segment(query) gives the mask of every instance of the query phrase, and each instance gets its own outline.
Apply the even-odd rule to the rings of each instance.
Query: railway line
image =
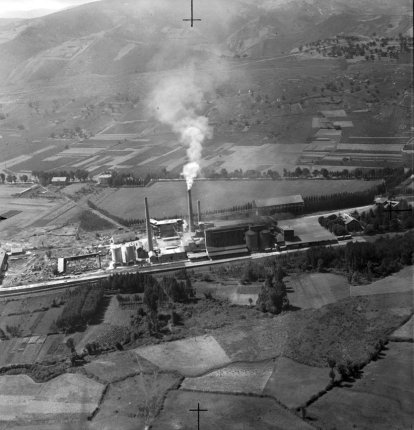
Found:
[[[61,279],[12,287],[0,288],[0,298],[17,297],[32,294],[38,294],[68,289],[99,282],[101,280],[109,278],[113,274],[135,273],[158,274],[184,269],[198,269],[202,270],[208,267],[225,264],[236,264],[244,261],[265,259],[270,257],[283,258],[291,255],[293,259],[310,248],[295,249],[265,253],[257,253],[242,257],[196,262],[184,261],[160,264],[152,266],[127,266],[105,271],[104,273],[95,273],[85,276],[61,278]],[[341,246],[345,246],[350,240],[343,241],[329,245],[334,247]]]

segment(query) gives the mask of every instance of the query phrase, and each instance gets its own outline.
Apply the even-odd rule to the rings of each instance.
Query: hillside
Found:
[[[295,59],[291,50],[311,41],[327,39],[339,33],[369,36],[375,33],[389,37],[395,37],[410,30],[409,1],[367,0],[286,0],[236,0],[195,2],[195,17],[203,19],[192,28],[181,19],[190,17],[188,0],[165,0],[132,2],[109,0],[102,0],[38,18],[23,20],[0,20],[0,97],[1,109],[0,130],[28,130],[18,135],[29,139],[49,136],[54,133],[60,134],[62,129],[80,127],[94,134],[120,122],[125,122],[148,117],[144,101],[160,79],[168,75],[169,70],[180,68],[191,60],[194,68],[204,74],[220,75],[223,86],[216,85],[212,93],[205,96],[215,103],[208,109],[210,118],[233,119],[227,115],[234,110],[234,97],[239,92],[246,93],[251,88],[257,88],[278,100],[286,89],[285,83]],[[242,102],[240,121],[252,115],[248,100]],[[156,123],[142,129],[133,129],[146,135],[156,131]],[[299,89],[292,89],[291,99],[297,100],[300,95]],[[257,123],[257,130],[266,134],[269,130]],[[307,85],[323,84],[321,76]],[[275,57],[274,63],[259,63]],[[290,107],[282,112],[292,112]],[[344,68],[339,62],[335,67]]]

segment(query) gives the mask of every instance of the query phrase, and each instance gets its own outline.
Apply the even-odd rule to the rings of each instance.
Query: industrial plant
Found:
[[[320,244],[334,243],[338,241],[330,235],[317,241],[307,240],[303,234],[297,236],[293,227],[289,226],[278,225],[276,218],[272,215],[282,213],[299,214],[303,212],[304,204],[302,196],[296,195],[255,201],[252,210],[254,221],[226,221],[220,220],[213,222],[202,219],[201,201],[197,200],[197,214],[194,214],[191,189],[187,189],[187,218],[159,219],[151,218],[149,200],[145,197],[145,233],[138,235],[132,232],[114,234],[111,239],[111,269],[119,266],[134,265],[161,264],[187,260],[193,262],[242,257],[252,253],[281,251]]]

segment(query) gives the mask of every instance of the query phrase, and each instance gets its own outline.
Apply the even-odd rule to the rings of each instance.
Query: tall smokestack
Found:
[[[187,193],[188,199],[188,208],[189,224],[188,222],[189,228],[189,232],[191,233],[193,230],[193,211],[192,204],[191,189],[188,189]]]
[[[197,212],[198,220],[198,224],[200,224],[201,220],[201,207],[200,200],[197,200]]]
[[[146,196],[145,199],[145,208],[146,226],[148,242],[148,251],[153,251],[152,229],[151,227],[150,220],[149,211],[148,200]]]

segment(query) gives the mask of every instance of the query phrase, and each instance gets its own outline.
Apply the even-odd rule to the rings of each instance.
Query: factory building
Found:
[[[111,243],[115,245],[129,242],[133,242],[139,239],[138,238],[136,234],[137,233],[131,232],[128,232],[124,233],[114,233],[111,239]]]
[[[293,195],[289,196],[284,196],[272,198],[264,199],[257,200],[253,202],[253,206],[256,210],[257,215],[271,215],[276,213],[287,212],[295,214],[299,214],[303,212],[304,206],[304,201],[301,195]]]
[[[162,249],[158,255],[158,262],[161,263],[165,263],[177,261],[186,260],[187,259],[187,255],[184,249],[180,247],[172,247],[170,248],[166,248]]]
[[[0,273],[7,270],[8,264],[8,255],[4,249],[0,248]]]
[[[76,261],[92,259],[92,258],[96,260],[97,267],[101,268],[101,258],[100,260],[101,255],[98,253],[92,253],[88,254],[84,254],[75,256],[64,257],[58,258],[58,263],[57,270],[58,268],[58,273],[62,274],[66,272],[67,270],[67,263],[72,261]]]
[[[159,221],[154,219],[150,219],[150,223],[153,230],[156,236],[163,238],[168,237],[174,237],[178,236],[178,234],[183,232],[183,225],[184,223],[182,219],[173,219],[161,220]]]
[[[265,225],[256,225],[250,226],[247,224],[238,224],[240,225],[235,225],[205,229],[205,244],[207,253],[210,259],[233,257],[244,255],[246,255],[250,252],[262,249],[260,242],[261,232],[264,231],[268,231]],[[266,245],[270,242],[270,238],[265,235],[266,239]]]

